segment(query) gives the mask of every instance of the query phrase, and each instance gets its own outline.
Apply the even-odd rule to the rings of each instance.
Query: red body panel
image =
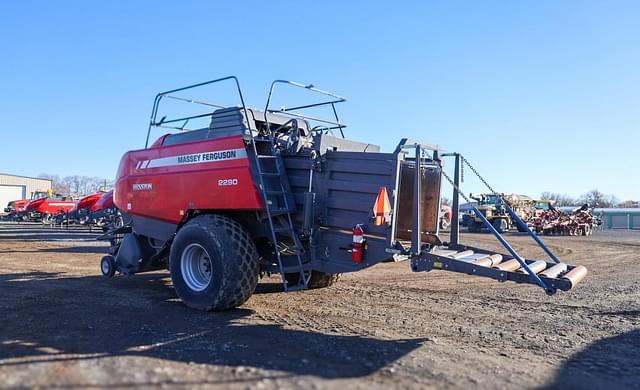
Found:
[[[242,135],[182,144],[156,147],[126,153],[121,160],[117,175],[114,200],[117,207],[130,214],[152,218],[173,223],[179,223],[189,210],[247,210],[263,208],[263,203],[253,180],[245,146]]]
[[[84,197],[79,200],[77,204],[77,209],[93,209],[94,206],[99,200],[103,195],[103,192],[97,192],[92,194],[91,194]]]
[[[94,212],[101,210],[108,209],[115,207],[114,204],[113,195],[113,191],[108,191],[110,192],[103,193],[99,200],[92,206],[91,211]]]
[[[16,200],[12,202],[14,202],[14,205],[16,212],[23,212],[28,202],[27,200]]]
[[[26,207],[26,211],[31,211],[38,212],[42,214],[46,213],[51,214],[56,214],[62,212],[67,212],[75,207],[76,203],[72,201],[66,201],[44,198],[43,198],[32,201],[29,202]]]

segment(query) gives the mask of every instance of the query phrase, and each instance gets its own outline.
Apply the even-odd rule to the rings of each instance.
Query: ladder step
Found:
[[[299,274],[301,269],[299,265],[297,264],[293,265],[284,265],[283,268],[284,273],[292,273]]]
[[[260,159],[276,159],[277,157],[278,156],[268,155],[257,155],[257,158]]]
[[[262,176],[277,177],[281,176],[281,174],[277,172],[262,172],[261,174]]]
[[[279,215],[286,214],[290,211],[288,209],[284,208],[269,208],[269,213],[270,211],[271,215]]]
[[[285,194],[284,192],[280,190],[281,191],[275,190],[265,190],[267,191],[263,191],[267,194],[275,195],[279,195],[284,196]]]
[[[283,226],[281,227],[274,227],[274,231],[277,232],[292,232],[291,228],[287,226]]]

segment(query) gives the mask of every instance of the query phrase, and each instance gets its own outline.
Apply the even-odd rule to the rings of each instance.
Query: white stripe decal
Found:
[[[150,168],[171,166],[180,165],[185,165],[216,162],[243,159],[247,158],[247,154],[245,148],[237,148],[239,149],[220,150],[191,154],[166,157],[144,161],[140,167],[141,169]]]

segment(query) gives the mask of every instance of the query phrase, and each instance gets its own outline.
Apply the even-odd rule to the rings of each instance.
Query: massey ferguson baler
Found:
[[[117,211],[113,204],[112,190],[108,192],[102,191],[99,191],[85,196],[79,199],[73,208],[67,211],[61,212],[53,217],[52,222],[54,225],[73,224],[79,224],[89,226],[90,229],[95,226],[105,228],[116,215]]]
[[[443,154],[434,146],[403,139],[392,152],[382,152],[377,145],[343,138],[344,127],[336,114],[336,105],[346,99],[311,86],[276,79],[272,84],[265,109],[260,111],[246,107],[238,81],[232,76],[157,94],[154,104],[145,148],[128,152],[122,157],[117,175],[114,199],[126,222],[125,226],[110,231],[111,235],[124,235],[101,261],[102,274],[111,277],[117,272],[129,274],[168,268],[177,294],[186,305],[199,309],[220,310],[240,306],[253,293],[260,275],[276,273],[281,276],[285,291],[329,286],[340,273],[359,271],[385,261],[408,259],[413,271],[445,270],[538,285],[551,295],[557,290],[569,290],[586,275],[585,267],[562,264],[535,235],[529,231],[548,253],[551,261],[523,259],[476,209],[477,214],[505,247],[509,255],[458,244],[458,223],[453,223],[450,242],[443,244],[438,235]],[[239,106],[221,106],[181,96],[192,89],[230,82],[238,92]],[[279,87],[298,88],[321,97],[323,101],[272,109],[272,98]],[[206,111],[198,114],[158,119],[162,103],[170,99],[201,105]],[[458,205],[458,167],[467,160],[456,154],[456,179],[451,181],[454,187],[453,221],[457,221]],[[148,147],[151,130],[160,127],[181,130],[160,137]],[[333,115],[330,120],[309,115],[307,110],[325,108]],[[208,126],[187,130],[189,121],[206,118]]]
[[[34,221],[39,221],[45,224],[51,223],[52,219],[55,215],[67,213],[75,207],[76,203],[63,197],[57,196],[53,198],[48,197],[31,200],[25,207],[25,212],[29,220]]]

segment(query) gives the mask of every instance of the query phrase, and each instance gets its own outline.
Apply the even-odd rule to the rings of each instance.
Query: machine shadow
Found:
[[[90,229],[85,226],[70,226],[69,228],[56,226],[44,225],[36,223],[0,223],[0,240],[42,241],[52,240],[51,241],[92,240],[104,233],[98,228]]]
[[[96,241],[94,240],[102,234],[80,231],[63,231],[47,230],[43,232],[26,231],[16,231],[0,230],[0,241],[4,240],[21,241]]]
[[[640,388],[640,330],[634,330],[629,332],[596,341],[574,355],[562,365],[551,384],[541,388],[545,390],[558,389],[625,389]]]
[[[76,253],[99,254],[105,254],[109,253],[109,247],[105,246],[86,246],[78,245],[80,246],[75,246],[55,248],[45,248],[33,250],[26,250],[16,249],[4,250],[0,250],[0,254],[21,253]]]
[[[281,371],[293,375],[312,375],[325,378],[351,378],[369,375],[421,346],[425,339],[383,340],[358,336],[333,335],[310,331],[289,329],[279,324],[260,324],[260,317],[250,323],[248,318],[256,314],[249,309],[238,309],[221,312],[201,312],[187,308],[177,299],[167,282],[167,274],[143,274],[132,277],[118,277],[108,280],[99,276],[69,277],[55,273],[34,272],[0,275],[0,307],[6,308],[0,335],[0,366],[23,364],[27,362],[90,359],[112,356],[143,356],[182,362],[250,367]]]

